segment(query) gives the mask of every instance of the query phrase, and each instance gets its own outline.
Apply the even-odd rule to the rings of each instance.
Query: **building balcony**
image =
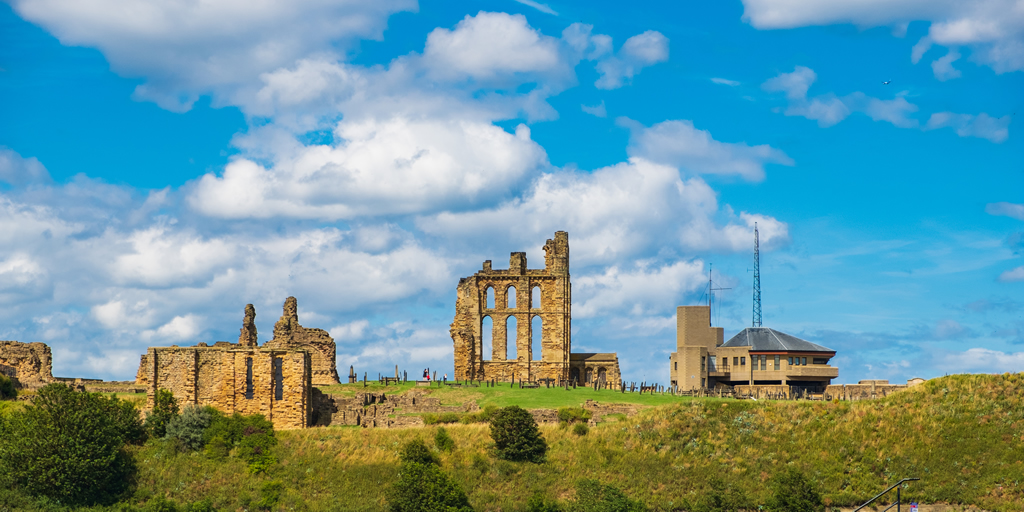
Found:
[[[707,377],[724,378],[731,381],[743,381],[752,379],[760,381],[767,380],[805,380],[810,379],[817,380],[838,378],[838,368],[825,365],[791,366],[776,370],[755,370],[751,371],[749,366],[721,365],[707,371]]]

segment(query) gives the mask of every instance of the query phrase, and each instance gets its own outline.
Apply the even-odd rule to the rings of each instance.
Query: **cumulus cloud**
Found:
[[[615,89],[621,87],[627,83],[644,68],[668,60],[669,51],[668,46],[668,38],[659,32],[650,30],[629,38],[616,54],[603,58],[597,63],[596,68],[601,75],[594,85],[601,89]]]
[[[992,215],[1009,217],[1024,221],[1024,204],[1020,204],[1004,202],[986,204],[986,213]]]
[[[912,61],[917,62],[933,43],[948,47],[967,46],[973,49],[971,59],[991,67],[998,73],[1024,70],[1024,4],[1016,0],[979,0],[967,2],[952,0],[927,1],[909,0],[876,1],[846,0],[823,2],[812,0],[743,0],[744,8],[743,20],[759,29],[783,29],[807,26],[849,23],[864,27],[881,26],[904,27],[911,21],[924,20],[931,22],[928,34],[912,49]],[[954,58],[938,65],[937,77]]]
[[[992,373],[1019,372],[1024,365],[1024,352],[1011,353],[977,347],[961,352],[947,352],[938,357],[936,363],[938,371],[945,371],[949,373]]]
[[[976,115],[966,114],[959,114],[951,112],[939,112],[931,115],[924,128],[928,130],[946,127],[952,128],[961,137],[974,137],[983,138],[996,143],[1000,143],[1008,139],[1008,127],[1012,117],[1008,115],[998,118],[994,118],[985,113]]]
[[[796,66],[793,72],[780,74],[765,81],[762,85],[764,91],[785,93],[788,103],[783,113],[788,116],[798,116],[817,121],[820,127],[833,126],[855,112],[862,113],[877,121],[885,121],[902,128],[917,128],[928,130],[946,127],[953,128],[960,137],[977,137],[1000,143],[1008,139],[1008,126],[1012,117],[993,118],[984,112],[976,115],[947,112],[933,113],[923,126],[912,115],[920,109],[905,99],[906,91],[900,92],[890,101],[868,96],[859,91],[840,97],[831,92],[808,99],[808,90],[817,79],[816,73],[808,67]]]
[[[588,172],[565,170],[541,175],[521,197],[507,201],[496,207],[468,212],[447,212],[418,218],[416,224],[424,232],[453,239],[470,235],[480,238],[494,237],[530,246],[557,230],[568,230],[573,235],[574,261],[584,265],[613,263],[645,252],[672,240],[685,250],[744,250],[748,248],[755,218],[768,225],[774,223],[777,228],[762,232],[762,245],[781,244],[789,237],[786,225],[774,219],[719,211],[715,192],[700,178],[681,179],[678,169],[633,156],[629,161]],[[715,223],[719,215],[727,218],[725,226]],[[739,232],[744,232],[741,244]]]
[[[630,268],[621,268],[617,265],[609,266],[600,273],[583,275],[575,278],[573,283],[578,295],[587,298],[573,308],[573,315],[582,319],[605,314],[621,315],[624,311],[633,316],[647,315],[664,310],[667,304],[676,304],[683,294],[699,289],[706,281],[703,261],[695,260],[655,265],[644,261],[638,262]]]
[[[188,202],[205,215],[231,218],[286,216],[299,218],[347,219],[362,215],[377,215],[421,213],[445,207],[464,206],[499,197],[530,173],[546,164],[546,153],[530,137],[530,129],[521,124],[513,135],[490,123],[459,121],[392,119],[384,122],[369,119],[360,121],[342,121],[336,129],[339,144],[303,147],[292,155],[282,156],[269,168],[247,159],[239,159],[227,165],[222,176],[208,174],[199,180]]]
[[[941,81],[945,81],[956,78],[961,77],[961,72],[953,67],[952,63],[959,59],[961,56],[955,49],[951,49],[946,55],[932,62],[931,66],[935,77]]]
[[[1002,272],[999,277],[999,281],[1004,282],[1017,282],[1024,281],[1024,265],[1013,269]]]
[[[5,182],[13,186],[22,186],[34,183],[45,183],[50,181],[49,174],[43,165],[34,157],[24,158],[13,150],[0,146],[0,182]]]
[[[272,2],[247,3],[219,0],[198,3],[180,2],[140,4],[130,0],[15,0],[12,5],[20,16],[44,27],[66,45],[95,47],[102,51],[114,71],[123,76],[145,78],[145,82],[136,89],[137,96],[174,111],[187,111],[199,96],[214,91],[222,101],[252,83],[259,75],[318,54],[335,53],[360,39],[380,39],[390,14],[417,9],[416,0],[384,0],[372,2],[324,2],[317,0],[299,0],[285,4]]]
[[[602,100],[600,104],[594,106],[580,105],[583,112],[602,118],[607,117],[607,113],[604,100]]]
[[[767,145],[750,146],[744,143],[726,143],[715,140],[708,131],[695,128],[691,120],[669,120],[647,127],[627,118],[618,118],[617,123],[630,129],[631,135],[627,151],[630,156],[640,157],[650,161],[676,167],[694,174],[736,175],[748,181],[762,181],[765,175],[764,166],[769,163],[793,165],[793,160],[780,150]]]

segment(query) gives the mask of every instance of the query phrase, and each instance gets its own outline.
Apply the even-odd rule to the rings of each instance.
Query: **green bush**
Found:
[[[572,423],[585,423],[592,418],[592,412],[586,409],[579,407],[565,407],[558,409],[558,418],[561,422]]]
[[[570,503],[568,510],[572,512],[647,512],[647,508],[642,502],[630,499],[618,489],[610,485],[604,485],[595,480],[585,479],[577,482],[575,501]]]
[[[542,494],[536,494],[527,501],[525,512],[563,512],[564,508],[555,500],[548,499],[547,497]]]
[[[791,467],[774,476],[769,483],[772,493],[767,503],[768,510],[775,512],[822,512],[825,508],[823,500],[816,486],[806,478],[804,474],[795,468]]]
[[[455,449],[455,442],[448,432],[444,427],[438,427],[435,433],[434,441],[436,446],[439,451],[450,452]]]
[[[709,492],[699,497],[692,507],[693,512],[735,512],[757,508],[743,491],[731,485],[716,477],[712,477],[708,485]]]
[[[437,465],[410,462],[402,465],[398,479],[388,491],[386,496],[389,512],[472,512],[467,496],[460,486],[449,478]]]
[[[279,502],[283,489],[283,484],[279,481],[270,481],[261,485],[260,492],[260,499],[253,503],[253,505],[257,510],[270,510]]]
[[[198,406],[194,404],[189,404],[176,416],[171,419],[166,426],[166,437],[177,439],[180,446],[189,451],[198,451],[204,447],[204,433],[213,421],[215,408],[207,406]]]
[[[400,459],[403,463],[414,463],[439,465],[440,462],[437,456],[433,454],[421,439],[417,438],[409,441],[404,444],[401,450]]]
[[[0,374],[0,399],[12,399],[17,397],[17,393],[14,387],[13,381],[8,377],[6,375]]]
[[[211,421],[209,425],[203,432],[204,454],[216,460],[226,457],[233,448],[237,448],[237,455],[248,462],[250,474],[264,472],[276,463],[277,459],[269,452],[277,443],[272,423],[260,414],[246,416],[236,413],[230,416],[224,415],[218,411],[210,409]]]
[[[587,435],[589,432],[589,428],[586,423],[576,423],[573,427],[572,433],[576,435],[581,437]]]
[[[491,405],[487,405],[482,409],[474,413],[468,413],[463,415],[460,419],[460,423],[466,424],[479,423],[485,423],[490,421],[493,416],[499,409],[497,406]]]
[[[161,389],[156,392],[153,409],[147,414],[145,422],[146,429],[153,438],[161,438],[165,436],[168,423],[178,414],[179,410],[177,402],[170,390]]]
[[[496,412],[490,423],[490,432],[499,458],[512,461],[543,462],[547,450],[547,446],[532,415],[520,407],[514,405],[503,408]]]
[[[78,392],[63,384],[50,384],[39,391],[33,403],[20,412],[13,413],[0,424],[0,487],[18,488],[31,495],[42,496],[67,504],[112,503],[127,491],[135,473],[134,462],[123,447],[136,434],[125,429],[131,426],[129,411],[115,399],[108,399],[99,394]],[[138,425],[138,414],[136,410],[134,425]]]

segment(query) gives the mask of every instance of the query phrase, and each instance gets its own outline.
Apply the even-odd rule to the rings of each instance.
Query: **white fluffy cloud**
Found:
[[[1006,216],[1024,221],[1024,204],[1018,204],[1006,202],[999,202],[986,205],[986,213],[999,216]]]
[[[34,157],[24,158],[16,152],[7,148],[0,146],[0,182],[5,182],[14,186],[21,186],[33,183],[42,183],[49,182],[50,178],[49,174],[43,165]]]
[[[693,174],[737,175],[748,181],[761,181],[765,178],[764,166],[769,163],[793,165],[793,160],[780,150],[767,145],[750,146],[744,143],[726,143],[715,140],[708,131],[695,128],[691,120],[669,120],[647,127],[626,118],[618,118],[619,125],[628,127],[632,133],[627,151],[630,156],[640,157],[650,161],[676,167]]]
[[[200,179],[190,200],[193,207],[207,215],[231,218],[284,216],[301,218],[348,219],[358,216],[421,213],[444,207],[463,207],[501,196],[526,176],[546,164],[546,155],[543,149],[530,139],[530,130],[523,124],[511,135],[493,124],[465,121],[392,119],[387,121],[342,121],[335,130],[341,144],[303,147],[288,157],[279,156],[273,167],[267,168],[247,159],[239,159],[228,165],[221,177],[209,174]]]
[[[594,85],[601,89],[616,89],[627,83],[644,68],[668,60],[669,53],[668,44],[668,38],[659,32],[650,30],[629,38],[616,54],[607,56],[599,61],[596,67],[601,76]]]
[[[291,64],[300,59],[324,53],[333,53],[360,38],[380,38],[389,16],[396,12],[417,9],[416,0],[381,0],[372,2],[301,0],[284,3],[269,1],[243,2],[220,0],[197,2],[158,2],[142,3],[129,0],[14,0],[13,5],[19,15],[46,28],[66,45],[96,47],[104,53],[114,71],[124,76],[143,77],[147,81],[135,90],[139,97],[156,102],[164,108],[177,111],[188,110],[201,93],[216,92],[227,97],[252,83],[259,75]]]
[[[1017,282],[1024,281],[1024,265],[1010,270],[1005,271],[999,276],[999,280],[1003,282]]]
[[[575,278],[573,283],[577,295],[586,298],[573,308],[573,316],[581,318],[588,318],[604,314],[617,315],[627,312],[632,316],[643,316],[666,310],[666,305],[675,304],[683,294],[699,289],[706,281],[703,262],[698,260],[655,265],[642,261],[629,268],[623,269],[616,265],[605,268],[601,273],[583,275]]]
[[[876,121],[885,121],[902,128],[918,128],[929,130],[946,127],[953,128],[959,136],[984,138],[1000,144],[1008,138],[1008,128],[1011,117],[994,118],[985,113],[976,115],[947,112],[933,113],[923,126],[911,115],[920,109],[905,99],[906,92],[900,92],[890,101],[868,96],[859,91],[840,97],[830,93],[808,98],[808,90],[817,79],[816,72],[804,66],[796,66],[793,72],[780,74],[764,82],[761,88],[767,92],[784,92],[789,103],[783,113],[788,116],[798,116],[816,120],[821,127],[833,126],[855,112],[863,113]]]
[[[720,214],[715,192],[700,178],[681,179],[676,168],[633,157],[629,161],[588,173],[565,170],[542,175],[522,197],[511,200],[493,208],[461,213],[447,212],[419,218],[416,225],[425,232],[454,239],[464,236],[496,237],[529,247],[558,230],[567,230],[573,235],[574,261],[583,265],[610,264],[651,251],[653,247],[664,246],[669,239],[685,250],[740,250],[748,248],[751,240],[754,217],[735,216],[725,212],[726,224],[722,227],[715,221]],[[766,225],[774,223],[779,227],[762,233],[762,244],[783,244],[788,237],[786,225],[768,217],[759,217]],[[740,241],[738,232],[745,233]]]
[[[941,355],[936,362],[939,371],[945,371],[951,373],[992,373],[1019,372],[1024,365],[1024,352],[1009,353],[985,348],[972,348],[962,352],[951,352]]]
[[[880,26],[892,26],[903,32],[909,22],[923,20],[931,22],[928,35],[914,47],[912,58],[916,63],[933,43],[951,48],[951,53],[939,60],[948,59],[937,66],[936,77],[953,78],[948,64],[956,59],[950,57],[958,46],[969,46],[973,51],[971,59],[992,67],[997,73],[1024,70],[1024,3],[1019,0],[975,0],[971,1],[949,0],[838,0],[827,2],[812,0],[743,0],[744,8],[743,20],[760,29],[783,29],[805,26],[850,23],[863,27]]]

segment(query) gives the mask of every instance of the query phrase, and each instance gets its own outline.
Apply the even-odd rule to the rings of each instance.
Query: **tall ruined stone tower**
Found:
[[[255,325],[255,318],[256,314],[253,304],[247,304],[244,311],[243,327],[240,330],[240,335],[238,341],[238,345],[245,347],[254,347],[258,346],[258,336],[257,329]]]
[[[526,254],[522,252],[511,252],[508,270],[493,269],[491,260],[484,261],[482,270],[471,276],[460,279],[457,290],[456,313],[450,330],[455,352],[455,378],[460,379],[534,380],[543,379],[567,380],[571,348],[571,288],[569,272],[568,232],[560,231],[545,243],[545,269],[528,269]],[[535,329],[539,329],[541,351],[535,351],[532,342]],[[491,334],[491,351],[484,351],[484,334]],[[489,332],[485,332],[484,319],[492,324]],[[510,359],[509,352],[513,346],[516,356]],[[515,331],[509,331],[514,319]]]
[[[336,344],[327,331],[320,329],[303,327],[299,324],[297,310],[297,298],[288,296],[283,307],[283,314],[274,327],[274,335],[273,339],[265,343],[263,348],[275,348],[288,349],[301,348],[310,352],[312,359],[312,382],[313,386],[335,384],[339,383],[339,378],[336,368]]]

